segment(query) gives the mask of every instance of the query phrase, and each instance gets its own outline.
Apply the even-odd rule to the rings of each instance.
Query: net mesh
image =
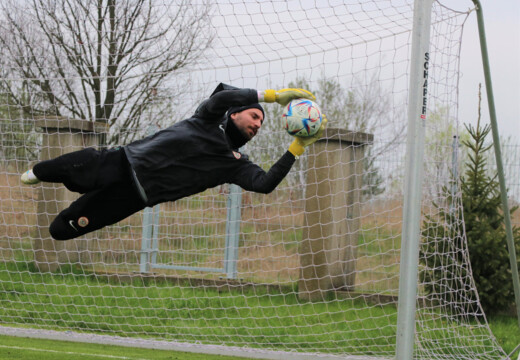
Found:
[[[153,1],[127,0],[111,7],[108,2],[52,1],[40,0],[30,3],[3,0],[0,45],[2,49],[0,91],[0,214],[0,322],[5,325],[90,332],[153,339],[308,353],[392,358],[395,352],[404,177],[407,96],[409,77],[413,0],[338,1]],[[110,227],[65,243],[50,240],[47,223],[76,196],[57,184],[21,185],[19,175],[39,160],[92,145],[121,146],[187,118],[220,82],[258,90],[296,86],[312,90],[329,120],[328,128],[350,130],[340,142],[327,138],[305,153],[274,192],[264,196],[224,185],[190,197],[144,210]],[[431,235],[421,237],[421,275],[433,268],[442,271],[440,279],[421,276],[417,301],[415,359],[502,359],[504,354],[494,340],[475,294],[464,234],[454,232],[448,237],[436,237],[427,229],[421,229]],[[461,213],[460,190],[454,185],[452,202],[441,188],[453,185],[453,174],[462,162],[452,138],[458,134],[457,103],[461,38],[468,12],[454,11],[435,1],[432,16],[422,212],[437,219],[445,213]],[[265,104],[267,119],[260,133],[242,151],[266,170],[285,152],[292,139],[280,126],[281,106]],[[427,262],[431,259],[463,259],[455,264]],[[435,280],[437,292],[426,291]]]

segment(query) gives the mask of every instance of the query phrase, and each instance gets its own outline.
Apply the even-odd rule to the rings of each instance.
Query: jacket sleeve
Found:
[[[235,174],[233,179],[231,182],[240,186],[245,190],[250,191],[267,194],[273,191],[280,183],[290,170],[295,161],[294,155],[287,151],[270,169],[267,173],[257,165],[249,161],[244,163]]]
[[[224,90],[214,93],[210,98],[203,101],[196,110],[194,117],[203,118],[219,118],[224,115],[229,108],[236,106],[240,106],[252,104],[258,102],[258,94],[256,90],[252,89],[234,89],[230,90]]]

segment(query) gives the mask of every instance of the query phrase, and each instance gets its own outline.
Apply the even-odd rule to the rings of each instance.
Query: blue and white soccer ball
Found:
[[[304,137],[309,137],[315,135],[321,126],[323,117],[319,106],[313,101],[306,99],[297,99],[291,101],[285,108],[282,115],[282,119],[285,128],[288,133],[293,136]]]

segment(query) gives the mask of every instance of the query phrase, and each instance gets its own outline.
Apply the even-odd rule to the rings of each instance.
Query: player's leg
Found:
[[[71,172],[75,169],[85,169],[87,166],[92,167],[96,164],[96,161],[99,157],[99,152],[93,148],[88,148],[77,151],[71,152],[49,160],[45,160],[40,162],[34,166],[32,171],[38,180],[46,182],[61,183],[65,182],[70,178]],[[87,178],[81,180],[87,182],[93,177],[87,174]]]
[[[59,214],[51,224],[49,230],[52,237],[57,240],[67,240],[78,237],[85,234],[115,223],[144,208],[145,204],[137,193],[130,181],[113,184],[113,185],[84,194]]]
[[[113,183],[121,181],[128,176],[128,166],[124,156],[124,152],[121,148],[98,151],[92,148],[85,149],[65,154],[54,159],[43,161],[35,165],[33,169],[23,174],[21,180],[27,184],[33,184],[40,181],[62,183],[71,191],[83,193],[109,185]]]

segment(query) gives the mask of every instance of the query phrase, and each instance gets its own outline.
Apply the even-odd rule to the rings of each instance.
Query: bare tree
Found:
[[[207,0],[201,0],[195,4],[188,0],[179,0],[169,6],[162,3],[159,7],[154,0],[31,0],[23,3],[13,0],[3,0],[1,7],[3,14],[1,25],[0,49],[3,57],[8,57],[12,72],[11,79],[0,79],[0,85],[24,111],[26,115],[33,116],[47,114],[107,122],[112,129],[110,143],[124,142],[131,133],[120,133],[120,129],[140,127],[150,115],[149,107],[153,105],[157,107],[158,95],[165,97],[174,97],[176,93],[166,93],[159,89],[182,70],[200,61],[202,53],[211,46],[214,36],[211,30],[210,17],[211,6]]]
[[[329,119],[329,126],[342,128],[354,131],[374,134],[374,143],[366,147],[363,162],[363,196],[367,198],[383,193],[386,185],[384,180],[389,174],[387,168],[386,175],[380,166],[388,153],[403,141],[405,132],[404,109],[404,102],[395,104],[388,90],[384,89],[378,78],[378,73],[374,72],[368,79],[354,77],[349,88],[344,88],[340,83],[333,79],[323,78],[319,81],[319,90],[315,93],[320,100],[320,104]]]

